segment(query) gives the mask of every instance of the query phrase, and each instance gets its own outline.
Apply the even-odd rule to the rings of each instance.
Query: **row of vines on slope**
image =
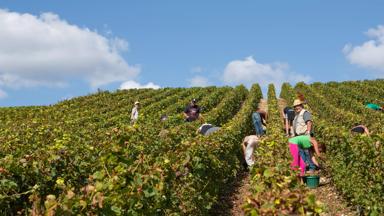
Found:
[[[246,203],[244,209],[247,215],[267,215],[318,214],[322,211],[322,207],[313,194],[308,193],[308,191],[300,182],[297,174],[290,169],[290,161],[291,157],[288,151],[287,139],[283,136],[279,110],[275,92],[274,86],[270,85],[268,91],[268,110],[267,137],[262,142],[257,149],[256,162],[251,170],[251,174],[252,196],[246,198]]]
[[[3,156],[0,160],[0,166],[7,171],[0,173],[2,179],[0,202],[1,208],[4,213],[14,212],[19,209],[31,209],[31,203],[34,203],[33,208],[37,211],[43,207],[38,203],[44,204],[45,195],[61,193],[61,182],[64,181],[68,184],[73,186],[74,191],[79,191],[87,182],[88,176],[98,170],[99,166],[96,162],[98,161],[100,150],[105,146],[109,146],[111,141],[109,134],[114,130],[110,123],[110,118],[100,118],[100,116],[109,113],[115,113],[119,110],[119,118],[129,123],[129,116],[130,108],[136,98],[141,98],[144,105],[157,102],[150,99],[153,98],[161,99],[173,94],[186,91],[193,91],[198,92],[205,89],[193,88],[191,89],[168,89],[145,91],[131,91],[127,94],[118,92],[117,94],[101,93],[106,99],[104,104],[99,104],[96,106],[88,105],[95,111],[96,115],[87,117],[83,115],[77,115],[82,119],[88,121],[82,128],[72,123],[78,119],[65,118],[61,119],[62,125],[58,127],[58,123],[48,124],[41,123],[48,121],[45,117],[34,120],[40,125],[36,127],[34,122],[25,126],[30,131],[28,136],[21,134],[17,137],[9,136],[2,136],[3,141],[1,145],[9,147],[9,152],[2,152]],[[98,110],[99,106],[110,107],[106,111],[99,114]],[[57,107],[57,114],[53,109],[50,115],[60,115],[61,107]],[[86,103],[80,98],[80,104],[84,107],[88,107]],[[79,109],[78,112],[85,112],[92,113],[90,110],[83,110]],[[68,108],[68,102],[64,102],[60,104]],[[11,131],[1,131],[7,133],[13,135]],[[98,122],[94,122],[94,117],[98,118]],[[145,94],[148,99],[140,97]],[[22,128],[20,133],[25,133]],[[12,142],[17,142],[16,147]]]
[[[355,113],[359,108],[350,107],[348,111],[341,108],[350,106],[341,104],[337,106],[334,105],[338,99],[330,96],[324,97],[325,91],[321,96],[317,93],[309,86],[299,82],[295,89],[300,92],[304,93],[308,101],[310,108],[313,112],[315,125],[315,135],[318,140],[326,144],[327,148],[327,159],[326,163],[335,185],[343,195],[367,215],[377,215],[383,212],[384,201],[382,195],[384,192],[382,183],[384,174],[383,172],[384,168],[383,163],[384,153],[382,145],[384,140],[382,134],[373,135],[369,137],[360,135],[354,135],[350,133],[350,128],[357,119],[363,120],[360,115]],[[293,89],[286,88],[292,93],[283,93],[287,96],[292,95]],[[345,100],[349,103],[354,103],[356,102]],[[374,123],[372,122],[365,122],[368,124]]]
[[[91,193],[85,194],[77,194],[75,199],[87,202],[87,208],[83,209],[75,202],[66,202],[66,194],[70,191],[70,187],[63,191],[63,195],[59,197],[58,202],[70,209],[70,213],[79,212],[93,212],[97,214],[132,214],[149,215],[158,214],[162,215],[179,214],[206,214],[217,198],[219,191],[239,167],[238,156],[235,152],[243,135],[250,132],[250,112],[254,109],[254,105],[261,95],[260,88],[255,86],[244,103],[241,109],[232,120],[222,126],[222,129],[213,136],[204,137],[200,136],[180,139],[172,131],[164,137],[158,137],[157,146],[168,146],[172,148],[164,148],[156,154],[152,153],[144,154],[139,151],[137,155],[132,157],[131,152],[125,145],[126,136],[124,130],[115,131],[114,138],[122,141],[116,142],[110,147],[112,152],[105,154],[101,158],[100,164],[105,164],[105,168],[95,172],[92,179],[86,187],[92,189]],[[227,116],[226,112],[233,113],[233,107],[239,107],[238,103],[231,102],[221,109],[220,113]],[[93,200],[97,200],[103,197],[103,207],[92,205]],[[234,91],[243,92],[245,87],[241,87]]]

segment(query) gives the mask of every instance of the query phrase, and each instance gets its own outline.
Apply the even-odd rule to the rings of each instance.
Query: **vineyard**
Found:
[[[234,87],[174,88],[107,91],[63,101],[50,106],[0,108],[0,215],[210,215],[223,192],[243,169],[241,143],[244,137],[254,133],[251,117],[263,96],[259,84],[254,84],[250,89],[240,86]],[[296,87],[284,82],[279,96],[291,106],[298,92],[304,94],[308,104],[306,108],[313,114],[316,139],[327,145],[325,171],[331,175],[333,184],[342,196],[355,210],[363,215],[384,215],[384,113],[365,108],[363,102],[373,102],[384,106],[384,80],[337,82],[307,84],[299,82]],[[256,163],[250,171],[250,194],[244,195],[242,209],[246,215],[318,215],[326,211],[326,206],[319,201],[314,193],[302,184],[290,167],[291,158],[283,127],[275,86],[270,84],[266,98],[268,102],[267,134],[255,152]],[[188,123],[184,122],[182,112],[192,98],[196,98],[206,122],[222,128],[209,136],[198,135],[195,130],[203,123],[198,121]],[[141,101],[139,120],[132,126],[130,122],[130,112],[135,101]],[[358,124],[365,124],[373,134],[367,136],[352,134],[349,129]],[[169,116],[165,122],[159,118],[163,115]]]

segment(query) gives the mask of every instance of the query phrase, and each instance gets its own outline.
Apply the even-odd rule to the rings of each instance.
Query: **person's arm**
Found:
[[[245,159],[246,153],[246,147],[245,143],[247,142],[243,141],[242,144],[243,155]]]
[[[188,115],[189,109],[188,105],[184,110],[183,114],[184,118],[188,118],[189,116]]]
[[[316,158],[312,153],[311,158],[312,162],[318,167],[320,167],[320,165],[316,159]]]
[[[199,117],[198,117],[201,122],[204,123],[205,121],[205,120],[202,114],[199,114]]]
[[[312,121],[311,114],[307,111],[306,110],[303,116],[303,118],[307,126],[307,129],[306,134],[310,134],[312,129]]]
[[[307,126],[307,129],[306,134],[310,134],[311,133],[312,125],[312,121],[308,121],[306,122]]]
[[[267,126],[267,114],[268,113],[264,112],[264,118],[262,118],[261,122],[266,128]]]
[[[184,118],[188,118],[188,117],[187,113],[183,112],[183,114]]]
[[[322,159],[323,158],[321,154],[320,153],[317,140],[313,138],[311,138],[311,142],[313,146],[315,152],[318,157]]]
[[[287,114],[284,114],[285,129],[287,137],[289,134],[289,122]]]
[[[363,125],[362,126],[364,129],[364,133],[369,136],[370,134],[370,133],[367,127]]]

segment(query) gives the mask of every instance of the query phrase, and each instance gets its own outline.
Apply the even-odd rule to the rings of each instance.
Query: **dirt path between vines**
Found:
[[[219,198],[218,204],[214,206],[212,211],[211,211],[210,215],[231,216],[243,216],[244,213],[241,207],[244,203],[244,198],[249,195],[251,195],[250,190],[250,177],[248,172],[243,169],[238,173],[236,178],[227,188]],[[268,112],[268,105],[266,99],[261,99],[259,103],[259,108]]]
[[[325,204],[325,212],[320,215],[323,216],[349,216],[358,215],[358,213],[348,206],[346,201],[339,194],[334,186],[331,182],[331,177],[326,171],[321,174],[320,182],[320,186],[315,189],[310,189],[312,193],[316,194],[316,198],[320,201]],[[287,105],[285,99],[278,99],[278,103],[281,115],[282,122],[284,122],[283,115],[283,110]]]

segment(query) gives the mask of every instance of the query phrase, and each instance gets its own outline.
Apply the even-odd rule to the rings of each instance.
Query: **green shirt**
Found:
[[[370,103],[366,105],[366,107],[374,110],[380,110],[381,107],[379,105]]]
[[[308,135],[300,135],[302,136],[297,136],[289,139],[289,143],[296,144],[301,148],[303,149],[307,149],[311,147],[312,147],[312,143],[310,141],[310,136]]]

